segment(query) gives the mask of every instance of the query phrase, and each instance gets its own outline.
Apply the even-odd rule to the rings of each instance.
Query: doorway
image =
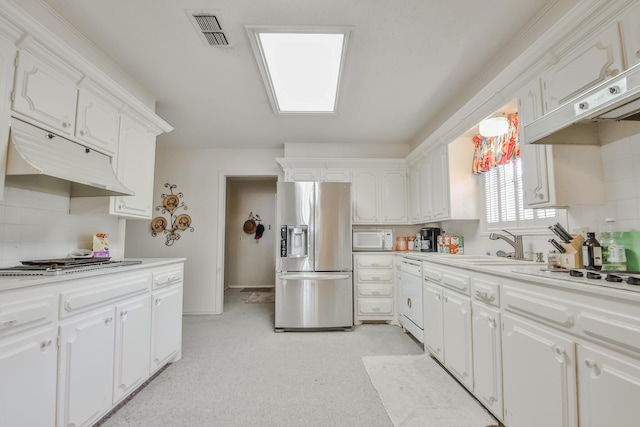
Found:
[[[276,230],[276,201],[277,177],[269,176],[265,177],[247,176],[226,176],[224,228],[224,255],[223,292],[231,288],[254,289],[275,288],[275,270]],[[255,221],[256,228],[245,227],[245,221]]]

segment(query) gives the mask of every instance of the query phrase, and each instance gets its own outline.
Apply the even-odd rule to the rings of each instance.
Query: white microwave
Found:
[[[353,251],[389,251],[393,250],[393,231],[390,229],[370,229],[366,230],[363,229],[359,230],[354,230],[352,234]]]

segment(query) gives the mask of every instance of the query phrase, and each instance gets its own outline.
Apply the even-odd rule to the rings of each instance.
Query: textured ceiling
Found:
[[[96,46],[141,84],[157,99],[157,113],[176,129],[158,138],[159,145],[177,147],[257,148],[281,148],[283,143],[406,143],[414,145],[434,118],[465,85],[469,84],[506,45],[552,0],[321,0],[180,0],[40,0],[57,12]],[[272,110],[245,31],[244,25],[353,25],[337,115],[275,115]],[[207,47],[201,41],[186,13],[187,9],[217,10],[231,46],[224,48]]]

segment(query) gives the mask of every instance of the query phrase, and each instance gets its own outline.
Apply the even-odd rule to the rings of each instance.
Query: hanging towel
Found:
[[[260,239],[262,236],[265,229],[265,228],[262,224],[258,224],[256,229],[255,238],[256,239]]]

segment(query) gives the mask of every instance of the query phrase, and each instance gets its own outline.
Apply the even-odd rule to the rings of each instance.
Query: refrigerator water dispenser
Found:
[[[308,226],[304,225],[297,225],[291,226],[283,225],[281,228],[281,257],[297,258],[308,257]]]

